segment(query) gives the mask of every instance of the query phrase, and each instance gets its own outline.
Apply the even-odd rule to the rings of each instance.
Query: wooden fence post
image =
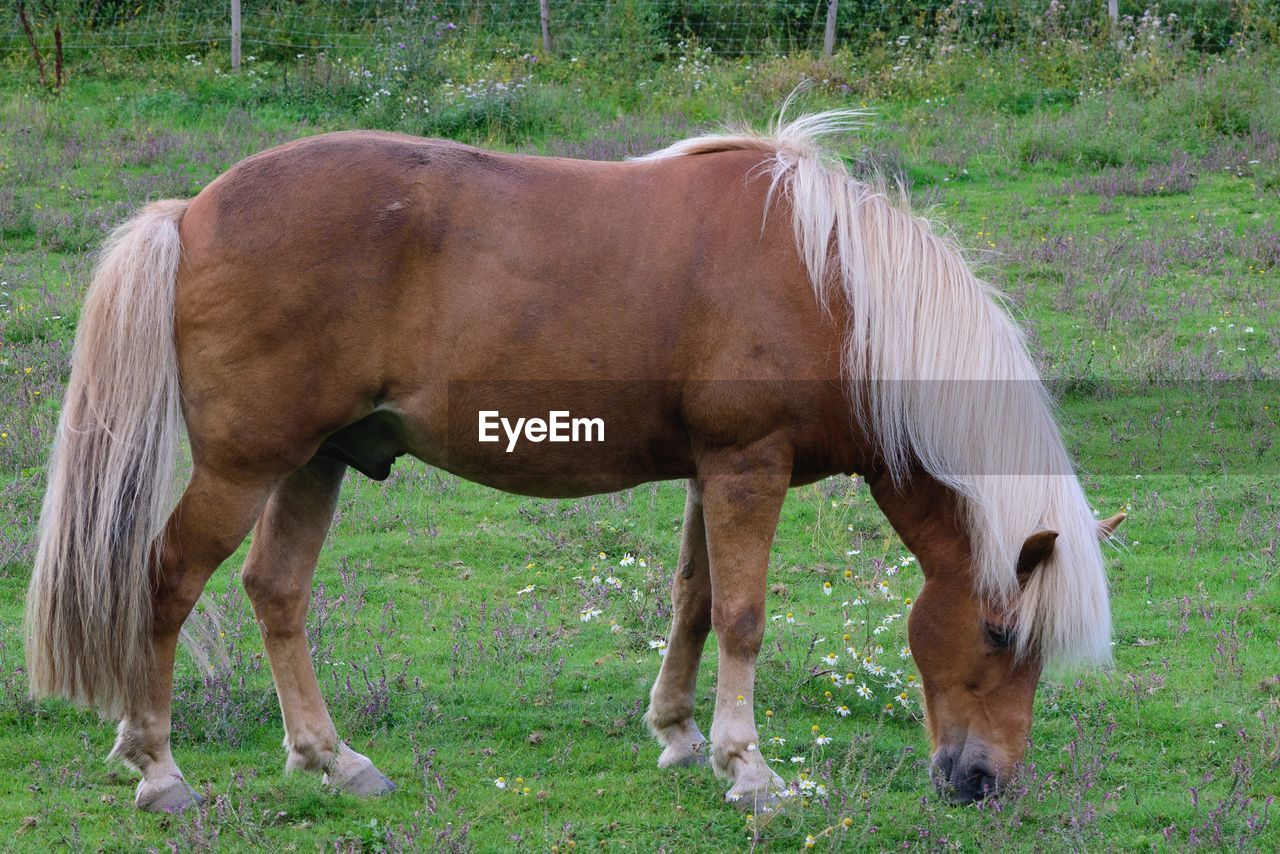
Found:
[[[17,12],[33,55],[38,72],[41,85],[47,85],[46,67],[38,45],[34,31],[26,13],[25,3],[20,1],[17,5]]]
[[[837,15],[838,9],[838,0],[829,0],[825,28],[823,53],[825,57],[829,58],[832,56],[835,44]]]
[[[63,85],[64,79],[63,41],[60,23],[55,23],[54,31],[55,49],[55,89],[60,89]]]
[[[231,66],[233,70],[239,70],[241,59],[241,0],[231,0]]]
[[[1113,25],[1118,22],[1118,0],[1107,0],[1108,15],[1110,20]]]
[[[549,0],[540,0],[540,19],[543,51],[548,55],[552,54],[553,46],[550,25]]]

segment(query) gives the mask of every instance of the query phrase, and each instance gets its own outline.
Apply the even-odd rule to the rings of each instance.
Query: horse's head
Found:
[[[925,584],[912,609],[909,621],[910,648],[923,681],[927,726],[933,747],[932,774],[936,786],[957,803],[968,803],[998,791],[1023,757],[1031,725],[1032,705],[1042,665],[1033,648],[1018,655],[1017,626],[1007,613],[995,608],[976,595],[968,573],[932,572],[924,560]],[[1043,530],[1026,538],[1017,560],[1017,576],[1021,590],[1053,552],[1058,533]],[[1107,537],[1125,517],[1121,514],[1100,524],[1100,534]]]

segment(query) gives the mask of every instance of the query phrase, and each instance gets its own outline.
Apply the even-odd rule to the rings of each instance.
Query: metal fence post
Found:
[[[835,46],[836,26],[838,7],[838,0],[829,0],[825,27],[823,52],[825,57],[831,57]]]
[[[241,60],[241,0],[231,0],[231,66],[234,71],[239,68]]]

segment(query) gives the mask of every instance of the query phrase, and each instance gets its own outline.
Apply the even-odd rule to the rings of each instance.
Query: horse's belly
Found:
[[[543,497],[568,497],[618,491],[647,481],[691,477],[694,472],[694,460],[687,436],[673,419],[665,416],[661,409],[645,411],[629,407],[556,405],[533,407],[527,401],[507,400],[506,404],[494,402],[477,406],[451,403],[443,420],[437,412],[430,426],[407,415],[407,450],[424,461],[464,478],[505,491]]]

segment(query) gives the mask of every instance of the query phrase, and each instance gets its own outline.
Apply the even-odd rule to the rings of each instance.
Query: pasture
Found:
[[[0,80],[0,697],[0,834],[12,849],[165,850],[653,850],[978,848],[1271,850],[1280,845],[1280,461],[1280,87],[1280,52],[1264,39],[1206,54],[1163,32],[1145,47],[1090,52],[1080,40],[941,50],[911,42],[860,54],[717,57],[684,43],[659,60],[612,52],[536,56],[469,43],[463,26],[427,51],[410,43],[370,57],[309,52],[252,57],[234,74],[220,52],[82,59],[57,94],[40,86],[26,56],[8,54]],[[280,715],[257,629],[237,576],[245,547],[216,574],[194,623],[209,668],[181,652],[175,684],[174,753],[206,804],[181,816],[157,816],[133,810],[134,774],[104,762],[115,732],[91,712],[27,698],[20,624],[47,457],[92,254],[107,232],[147,199],[192,196],[239,158],[307,133],[364,126],[443,136],[507,151],[618,160],[730,120],[762,125],[801,79],[814,80],[802,109],[865,106],[876,113],[841,149],[857,169],[887,175],[956,235],[1025,325],[1092,503],[1103,517],[1127,509],[1122,546],[1106,548],[1115,622],[1113,669],[1048,675],[1039,690],[1026,769],[1005,796],[973,806],[952,806],[928,785],[929,747],[904,623],[921,574],[857,478],[830,479],[790,493],[771,556],[768,619],[756,693],[761,750],[796,793],[775,815],[746,817],[723,803],[724,786],[706,768],[662,771],[642,718],[665,645],[685,486],[668,482],[581,500],[535,500],[500,494],[404,459],[382,484],[349,473],[320,565],[307,628],[319,677],[340,734],[400,785],[393,795],[369,801],[325,791],[313,776],[284,776]],[[699,678],[697,719],[706,730],[714,701],[714,638]]]

